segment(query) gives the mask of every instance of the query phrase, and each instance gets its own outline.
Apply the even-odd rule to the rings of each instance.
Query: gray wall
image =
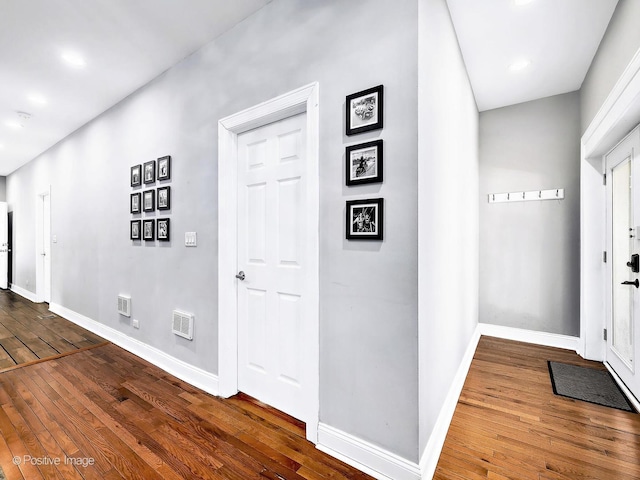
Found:
[[[640,48],[640,0],[619,0],[618,4],[581,88],[581,133],[584,133],[619,78],[633,57]]]
[[[444,401],[477,325],[478,313],[478,112],[445,0],[421,0],[419,11],[419,43],[420,47],[419,76],[419,304],[420,451],[426,447]]]
[[[6,202],[6,177],[2,176],[0,176],[0,201],[4,202],[5,200]]]
[[[545,332],[579,336],[579,193],[580,115],[579,94],[575,92],[480,113],[480,295],[479,316],[480,322]],[[487,194],[554,188],[565,188],[565,199],[560,201],[537,201],[488,204]]]
[[[14,284],[35,291],[35,198],[51,184],[52,232],[58,239],[52,250],[52,301],[113,328],[209,372],[217,372],[217,211],[217,130],[217,120],[316,80],[320,82],[320,183],[321,421],[415,461],[418,449],[417,232],[417,1],[277,0],[186,59],[9,177],[8,196],[14,216],[16,250]],[[172,243],[133,245],[129,240],[129,167],[168,154],[172,155]],[[381,83],[385,86],[385,130],[348,138],[344,136],[343,112],[346,95]],[[344,146],[374,138],[385,139],[385,183],[351,188],[344,187]],[[381,242],[348,242],[344,240],[345,200],[381,195],[385,200],[385,240]],[[174,307],[196,314],[195,338],[191,343],[172,334],[167,320]],[[116,314],[117,293],[131,294],[133,317],[140,320],[140,330],[134,330]],[[185,248],[182,240],[185,231],[198,231],[198,248]]]

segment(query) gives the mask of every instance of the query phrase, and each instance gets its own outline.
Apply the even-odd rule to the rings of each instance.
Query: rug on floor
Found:
[[[611,375],[609,371],[549,361],[548,366],[554,393],[561,396],[635,413],[633,406],[627,399]]]

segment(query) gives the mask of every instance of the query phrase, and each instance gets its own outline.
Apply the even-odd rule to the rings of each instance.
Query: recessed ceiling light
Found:
[[[41,95],[36,93],[32,93],[27,96],[27,99],[33,104],[40,105],[44,105],[48,103],[46,98],[45,97]]]
[[[508,68],[512,72],[517,72],[521,71],[525,69],[529,66],[531,62],[529,60],[525,59],[520,59],[510,64]]]
[[[82,68],[86,66],[86,63],[83,57],[79,54],[75,52],[69,51],[65,51],[60,57],[69,65],[76,68]]]
[[[514,5],[517,6],[524,6],[528,4],[532,3],[533,0],[513,0]]]

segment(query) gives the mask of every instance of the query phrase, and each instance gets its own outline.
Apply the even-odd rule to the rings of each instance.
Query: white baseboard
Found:
[[[117,345],[190,384],[206,392],[218,396],[219,386],[218,376],[182,361],[165,353],[158,349],[126,335],[114,329],[55,303],[50,303],[49,310],[94,333]]]
[[[455,410],[472,362],[481,335],[479,325],[475,330],[469,343],[466,350],[435,424],[426,447],[420,460],[421,479],[432,479],[434,475]]]
[[[321,422],[318,428],[318,449],[358,469],[379,480],[420,480],[420,471],[418,465],[386,450]]]
[[[10,290],[19,295],[35,303],[39,303],[36,294],[16,285],[12,284],[11,283]]]
[[[564,349],[578,351],[580,342],[580,338],[571,336],[534,331],[516,328],[483,323],[478,323],[481,335],[490,336],[505,339]]]

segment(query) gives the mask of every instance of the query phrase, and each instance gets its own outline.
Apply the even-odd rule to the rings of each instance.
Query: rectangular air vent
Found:
[[[131,298],[122,295],[118,295],[118,313],[124,316],[129,317],[132,315],[130,313],[131,309]]]
[[[190,314],[177,311],[173,310],[172,326],[172,330],[174,334],[181,336],[190,340],[194,339],[193,338],[193,326],[194,316]]]

